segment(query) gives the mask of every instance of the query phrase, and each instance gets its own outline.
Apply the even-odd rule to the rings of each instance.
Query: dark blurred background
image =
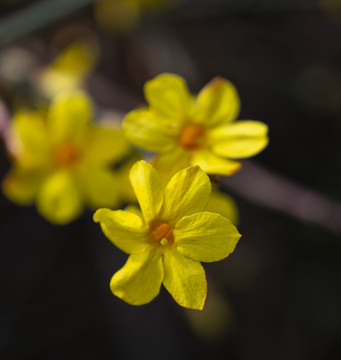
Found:
[[[337,0],[189,0],[143,10],[132,29],[104,29],[94,15],[96,6],[93,1],[50,1],[0,1],[0,96],[10,115],[14,105],[34,101],[28,78],[32,68],[47,65],[65,44],[78,34],[96,39],[100,53],[96,67],[87,79],[86,87],[97,103],[98,111],[113,110],[123,113],[143,103],[143,85],[145,81],[164,71],[178,73],[187,79],[190,89],[195,93],[216,75],[228,78],[238,89],[242,105],[240,119],[254,119],[268,123],[270,130],[270,143],[265,151],[248,161],[238,175],[220,181],[222,188],[234,198],[239,209],[241,239],[234,253],[219,263],[205,264],[209,286],[207,304],[203,313],[180,308],[165,290],[150,304],[138,308],[128,305],[111,295],[109,287],[110,278],[125,262],[126,257],[105,238],[98,225],[92,222],[92,211],[87,210],[80,219],[69,225],[56,227],[39,216],[34,207],[19,207],[0,195],[0,359],[197,359],[328,360],[341,359],[341,189],[341,72],[341,2]],[[0,151],[1,179],[11,167],[3,145]]]

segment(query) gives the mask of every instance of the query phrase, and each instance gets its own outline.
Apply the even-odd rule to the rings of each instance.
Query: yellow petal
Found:
[[[149,164],[142,160],[135,163],[133,167],[131,168],[129,178],[134,191],[137,198],[143,214],[143,215],[147,225],[153,220],[158,218],[163,201],[163,189],[161,181],[155,169]]]
[[[268,139],[267,135],[268,129],[267,125],[261,122],[255,121],[239,121],[239,122],[216,128],[210,132],[209,136],[212,143],[212,151],[218,155],[233,158],[243,158],[255,155],[265,148],[268,143]]]
[[[81,87],[83,79],[76,73],[57,71],[52,68],[48,68],[43,70],[36,79],[36,85],[43,94],[49,98],[52,98],[62,92],[68,91],[72,91],[76,89]]]
[[[217,213],[230,220],[234,225],[238,225],[238,218],[239,218],[237,206],[235,202],[231,197],[217,189],[213,189],[206,209],[206,212]]]
[[[57,96],[53,101],[49,109],[47,118],[49,130],[54,143],[66,142],[77,139],[83,132],[90,120],[92,113],[92,106],[90,100],[85,93],[79,91],[71,93],[63,93]]]
[[[147,150],[156,152],[161,151],[167,151],[176,145],[176,135],[179,131],[179,126],[163,119],[162,117],[158,117],[153,111],[142,108],[143,109],[134,110],[128,113],[124,119],[122,124],[124,132],[128,140],[134,145]]]
[[[143,221],[143,215],[140,209],[137,205],[133,204],[131,204],[127,205],[124,209],[124,210],[132,213],[136,215]]]
[[[211,190],[211,183],[206,173],[197,166],[193,166],[180,171],[174,175],[167,185],[164,194],[164,202],[161,213],[161,218],[168,222],[170,226],[174,226],[183,216],[190,215],[194,213],[202,211],[206,208]]]
[[[81,87],[85,77],[93,68],[97,60],[98,54],[98,49],[95,42],[91,42],[88,38],[86,41],[76,41],[62,51],[60,55],[56,58],[52,64],[41,71],[35,80],[39,89],[47,96],[52,97],[63,91],[67,91],[74,90]]]
[[[222,78],[218,77],[215,78],[202,89],[198,95],[194,117],[197,122],[203,123],[208,127],[212,127],[232,121],[238,116],[240,109],[240,103],[237,91],[232,83]]]
[[[42,182],[44,178],[44,174],[36,171],[31,171],[19,168],[15,168],[10,171],[5,178],[2,185],[4,193],[8,198],[14,202],[21,204],[28,204],[32,203],[35,199]]]
[[[182,306],[191,309],[202,310],[204,306],[207,294],[207,283],[204,269],[199,262],[185,257],[179,253],[176,249],[169,251],[165,251],[164,256],[164,276],[163,283],[168,292],[169,292],[177,303]]]
[[[89,127],[88,134],[86,141],[86,146],[84,150],[84,162],[98,165],[103,164],[113,164],[123,158],[130,150],[128,142],[120,128],[103,124],[99,126],[93,126]]]
[[[190,155],[180,147],[178,147],[173,150],[165,153],[161,153],[152,159],[151,163],[158,172],[161,179],[164,184],[167,184],[173,175],[180,170],[190,166]]]
[[[151,108],[155,110],[159,114],[167,118],[173,119],[178,123],[182,123],[192,110],[193,103],[193,99],[188,89],[185,81],[180,76],[166,73],[158,76],[153,79],[146,82],[144,89],[145,96]]]
[[[72,177],[66,172],[61,171],[54,174],[45,181],[38,195],[37,202],[38,211],[52,223],[61,224],[66,224],[76,219],[82,211],[83,207],[83,202],[77,185]]]
[[[191,162],[192,165],[198,165],[205,171],[210,174],[221,175],[231,175],[240,169],[241,165],[239,162],[232,160],[224,159],[214,154],[208,150],[202,150],[204,151],[197,152],[192,155]]]
[[[140,305],[145,304],[153,300],[159,293],[163,277],[163,269],[161,256],[156,252],[142,252],[144,253],[130,255],[125,265],[119,271],[115,273],[111,280],[110,287],[114,295],[132,305]]]
[[[241,235],[239,233],[233,224],[227,219],[218,214],[204,212],[184,217],[177,224],[173,232],[178,251],[185,256],[198,261],[210,262],[222,260],[229,255],[234,249]]]
[[[20,111],[15,115],[11,124],[9,134],[6,140],[9,152],[14,156],[17,162],[26,167],[30,167],[30,168],[44,165],[48,162],[49,148],[49,140],[47,136],[47,132],[45,122],[42,114],[35,112],[26,112]]]
[[[98,55],[98,51],[97,47],[94,42],[84,41],[76,41],[63,50],[60,55],[56,58],[54,62],[51,66],[55,71],[75,73],[79,76],[83,76],[93,68],[97,60]]]
[[[98,209],[93,216],[95,222],[99,222],[104,233],[115,246],[127,253],[140,253],[146,249],[147,230],[146,227],[140,218],[135,214],[131,212],[120,210],[113,211],[108,209]]]
[[[117,208],[120,204],[119,199],[119,185],[115,176],[114,172],[108,168],[101,168],[97,166],[82,168],[81,172],[77,174],[77,177],[80,189],[84,195],[84,198],[88,206],[95,209],[101,207]]]

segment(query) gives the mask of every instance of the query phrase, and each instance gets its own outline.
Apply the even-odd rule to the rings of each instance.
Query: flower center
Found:
[[[64,167],[71,167],[75,166],[78,162],[80,158],[80,155],[78,151],[73,144],[65,144],[56,148],[53,154],[53,158],[54,162],[57,166]]]
[[[180,137],[180,142],[181,146],[187,150],[194,151],[192,150],[197,150],[203,147],[205,143],[205,130],[203,126],[199,124],[191,123],[189,123],[184,126],[181,132]]]
[[[152,224],[150,228],[151,241],[154,242],[158,242],[162,245],[166,247],[169,243],[170,245],[174,243],[174,237],[173,232],[171,228],[167,223],[161,221],[157,221],[153,223]]]

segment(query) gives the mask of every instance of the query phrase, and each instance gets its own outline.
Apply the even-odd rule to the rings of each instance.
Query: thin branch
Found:
[[[235,192],[250,201],[288,215],[300,221],[318,225],[335,233],[341,234],[341,204],[328,199],[324,196],[314,191],[299,185],[290,180],[279,175],[275,174],[264,168],[248,161],[243,161],[243,170],[233,176],[219,179],[224,188]]]

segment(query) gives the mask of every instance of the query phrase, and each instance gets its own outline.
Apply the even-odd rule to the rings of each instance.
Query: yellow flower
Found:
[[[96,44],[94,42],[84,41],[77,41],[71,44],[62,51],[50,65],[41,70],[36,79],[36,85],[42,93],[50,98],[55,96],[62,91],[69,91],[81,88],[82,87],[86,77],[93,69],[97,61],[98,51]]]
[[[146,150],[159,153],[152,163],[161,173],[173,174],[179,169],[192,165],[199,165],[206,173],[222,175],[230,175],[237,171],[241,165],[236,159],[250,157],[260,152],[268,143],[267,132],[268,128],[264,123],[250,120],[234,122],[239,112],[240,105],[238,95],[233,85],[225,79],[219,78],[214,79],[202,89],[196,98],[189,93],[186,83],[181,77],[171,74],[162,74],[147,82],[144,89],[145,95],[150,107],[131,111],[125,118],[123,124],[124,131],[131,143]]]
[[[139,161],[132,168],[130,172],[130,181],[141,208],[143,217],[127,211],[118,210],[98,209],[94,215],[94,221],[99,222],[105,235],[119,248],[130,255],[125,265],[112,277],[110,285],[112,293],[132,305],[141,305],[149,302],[158,295],[162,283],[178,304],[191,309],[202,309],[206,300],[207,288],[205,273],[200,261],[211,262],[220,260],[228,256],[234,249],[240,237],[238,231],[230,221],[220,215],[203,211],[207,204],[211,190],[210,180],[204,171],[197,166],[187,168],[176,173],[165,188],[155,169],[149,164],[143,161]]]
[[[171,1],[167,0],[99,0],[95,6],[95,12],[96,20],[103,29],[110,32],[123,31],[129,31],[136,25],[141,14],[144,8],[154,8],[160,5],[166,5],[167,3],[171,4],[174,0]]]
[[[92,109],[90,101],[84,93],[77,92],[70,94],[62,94],[53,101],[46,115],[42,113],[23,112],[17,113],[12,122],[7,141],[9,153],[13,160],[13,168],[3,182],[3,189],[5,193],[12,201],[22,204],[29,204],[36,201],[39,212],[53,223],[62,224],[70,222],[79,216],[85,205],[95,208],[103,206],[110,206],[115,207],[119,205],[119,184],[110,166],[117,161],[130,149],[120,128],[106,125],[95,125],[90,123]]]

